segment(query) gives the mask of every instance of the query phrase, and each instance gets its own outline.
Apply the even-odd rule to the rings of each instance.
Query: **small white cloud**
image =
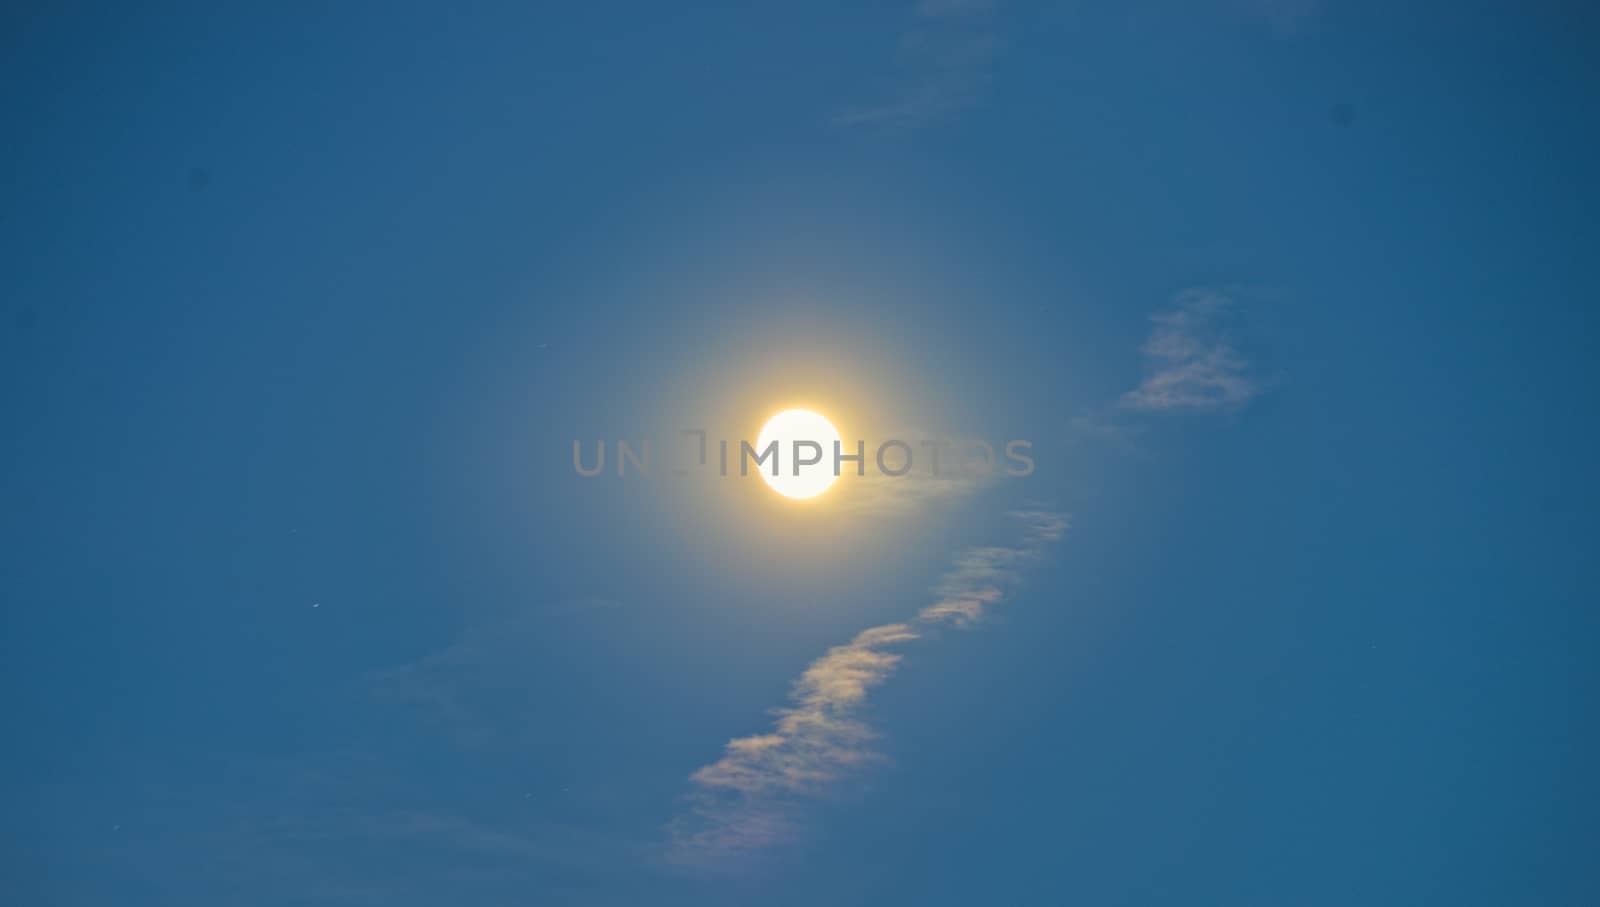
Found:
[[[1216,290],[1192,289],[1180,293],[1172,306],[1150,317],[1155,326],[1142,348],[1145,359],[1146,377],[1138,387],[1122,396],[1120,403],[1123,408],[1148,411],[1229,409],[1238,407],[1257,395],[1261,387],[1251,374],[1248,362],[1239,354],[1222,328],[1223,318],[1234,303],[1229,297]]]

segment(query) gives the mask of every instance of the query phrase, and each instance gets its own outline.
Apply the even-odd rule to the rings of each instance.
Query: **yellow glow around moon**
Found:
[[[770,460],[759,468],[760,475],[769,487],[787,497],[801,499],[814,497],[828,488],[836,479],[833,468],[834,445],[841,440],[838,431],[825,417],[813,411],[802,409],[789,409],[772,416],[760,431],[755,445],[757,452],[764,451],[774,439],[778,442],[778,475],[772,475]],[[821,446],[821,456],[817,463],[796,468],[795,441],[809,441]],[[801,444],[800,456],[807,459],[816,456],[816,450]]]

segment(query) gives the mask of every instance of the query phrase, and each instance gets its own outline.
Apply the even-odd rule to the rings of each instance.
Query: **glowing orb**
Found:
[[[773,474],[771,459],[758,466],[752,461],[750,468],[756,469],[769,487],[786,497],[800,499],[810,498],[822,493],[837,479],[833,467],[834,447],[841,439],[835,427],[822,415],[806,409],[789,409],[772,416],[760,431],[755,446],[757,454],[764,452],[773,441],[777,441],[777,475]]]

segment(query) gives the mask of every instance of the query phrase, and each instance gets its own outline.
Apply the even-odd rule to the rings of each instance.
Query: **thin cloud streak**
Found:
[[[1266,22],[1277,36],[1286,38],[1304,33],[1311,29],[1321,14],[1321,0],[1243,0],[1243,11],[1247,17]]]
[[[666,858],[671,863],[708,869],[795,838],[803,805],[859,769],[883,759],[874,746],[877,733],[857,716],[871,691],[891,677],[903,658],[896,648],[922,637],[925,630],[939,626],[968,627],[1001,601],[1018,580],[1020,568],[1040,558],[1045,547],[1061,539],[1068,525],[1064,515],[1041,511],[1017,511],[1010,515],[1024,526],[1023,539],[1014,547],[980,547],[964,552],[934,590],[937,599],[909,621],[870,628],[815,660],[798,678],[770,733],[730,740],[721,759],[697,770],[690,778],[695,787],[689,812],[672,824]]]
[[[924,127],[980,102],[989,87],[993,65],[1004,44],[993,32],[988,19],[994,5],[990,0],[924,0],[916,10],[918,24],[901,36],[898,53],[899,83],[887,101],[846,107],[836,112],[832,119],[834,126],[872,128],[888,131],[901,131]]]
[[[846,469],[839,481],[848,485],[847,493],[839,494],[838,506],[862,517],[903,517],[932,505],[957,501],[1003,480],[1009,464],[992,448],[987,456],[979,454],[977,448],[962,449],[960,445],[972,441],[920,428],[902,426],[868,433],[867,450],[875,450],[883,439],[912,439],[914,467],[902,476],[892,476],[872,469],[860,477]]]
[[[1217,290],[1193,289],[1179,293],[1172,306],[1150,316],[1155,326],[1142,348],[1147,374],[1140,386],[1124,394],[1119,402],[1124,409],[1147,411],[1206,410],[1232,409],[1245,404],[1262,390],[1251,374],[1247,361],[1234,347],[1221,326],[1234,301]]]
[[[949,471],[937,476],[920,472],[920,470],[897,478],[874,472],[862,477],[847,475],[841,479],[851,483],[848,493],[840,495],[840,507],[863,516],[902,516],[927,505],[959,500],[999,481],[1003,467],[997,467],[989,473]]]

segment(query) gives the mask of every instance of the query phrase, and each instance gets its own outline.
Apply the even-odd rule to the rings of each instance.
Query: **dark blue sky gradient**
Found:
[[[20,5],[0,18],[0,92],[7,112],[0,318],[3,747],[0,900],[21,905],[621,904],[1580,905],[1600,902],[1596,836],[1594,428],[1596,20],[1577,4],[1218,3],[597,5]],[[762,732],[805,665],[863,629],[913,616],[960,549],[995,543],[1019,505],[1069,513],[1073,527],[990,621],[916,647],[868,706],[887,761],[807,805],[803,838],[741,865],[686,873],[660,856],[697,770],[733,738]],[[807,394],[888,428],[1033,441],[1037,473],[901,514],[794,508],[740,486],[578,479],[570,441],[742,425]],[[1239,406],[1142,413],[1117,403],[1143,379],[1151,318],[1193,287],[1227,295],[1230,334],[1257,392]]]

